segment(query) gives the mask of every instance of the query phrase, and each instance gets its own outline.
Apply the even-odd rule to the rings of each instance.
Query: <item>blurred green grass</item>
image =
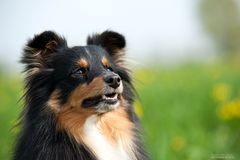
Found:
[[[217,63],[218,64],[200,65],[192,64],[166,68],[158,66],[135,70],[135,83],[139,96],[140,103],[136,103],[135,108],[142,121],[147,150],[149,151],[152,160],[157,160],[164,159],[177,160],[182,159],[187,160],[218,159],[225,159],[220,156],[232,156],[236,159],[240,159],[240,115],[238,117],[238,110],[240,114],[240,104],[235,105],[236,109],[230,112],[225,112],[229,115],[227,119],[219,110],[233,101],[240,99],[240,66],[236,65]],[[21,104],[16,103],[22,94],[22,79],[18,76],[14,77],[10,77],[5,74],[0,74],[0,132],[0,158],[5,160],[10,159],[15,136],[17,129],[12,129],[17,119],[21,109]]]
[[[17,125],[17,120],[21,109],[20,104],[18,102],[21,96],[22,92],[22,82],[19,76],[15,76],[9,75],[5,73],[0,72],[0,147],[0,159],[3,160],[9,160],[12,154],[12,149],[14,145],[14,141],[17,130],[17,128],[13,126]]]

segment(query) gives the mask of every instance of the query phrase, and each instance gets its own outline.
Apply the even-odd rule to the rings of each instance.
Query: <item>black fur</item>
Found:
[[[101,34],[95,34],[90,37],[90,35],[87,40],[87,44],[90,45],[94,44],[95,45],[99,45],[106,49],[109,53],[113,55],[115,53],[120,49],[123,49],[126,45],[125,39],[124,36],[118,33],[111,31],[106,31]]]
[[[131,77],[125,67],[115,63],[116,58],[119,58],[118,51],[124,48],[126,44],[124,37],[116,32],[106,31],[101,34],[95,34],[88,38],[87,43],[88,45],[83,47],[79,46],[70,48],[67,45],[66,40],[55,33],[51,31],[46,31],[29,40],[24,50],[21,61],[25,66],[26,75],[25,82],[25,89],[26,91],[24,95],[25,104],[21,120],[21,131],[17,141],[15,152],[13,158],[15,160],[96,160],[96,158],[92,152],[85,146],[79,143],[68,133],[64,130],[59,130],[57,126],[56,118],[54,114],[48,107],[47,102],[54,90],[58,89],[62,95],[59,98],[61,104],[64,104],[67,100],[70,94],[79,84],[88,83],[95,77],[105,72],[105,68],[98,66],[101,66],[97,60],[103,55],[108,57],[110,59],[111,69],[121,77],[124,89],[123,96],[129,103],[128,112],[131,121],[135,123],[136,127],[135,131],[136,135],[135,142],[135,154],[138,160],[144,160],[148,159],[145,152],[141,141],[137,117],[133,111],[132,105],[134,97],[134,88],[131,81]],[[72,72],[76,67],[73,62],[77,59],[83,57],[87,59],[89,57],[85,50],[86,47],[90,53],[91,52],[96,53],[91,61],[92,66],[86,78],[73,78]]]

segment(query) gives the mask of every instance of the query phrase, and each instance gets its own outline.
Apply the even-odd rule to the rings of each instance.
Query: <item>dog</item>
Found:
[[[24,49],[21,61],[25,66],[25,82],[24,107],[20,124],[21,130],[18,137],[13,159],[16,160],[147,160],[148,158],[141,139],[139,123],[138,119],[133,109],[133,104],[135,93],[130,73],[125,64],[124,58],[126,42],[124,36],[114,31],[107,30],[99,34],[93,34],[87,37],[87,46],[82,46],[68,47],[67,42],[64,38],[52,31],[46,31],[36,35],[28,41]]]

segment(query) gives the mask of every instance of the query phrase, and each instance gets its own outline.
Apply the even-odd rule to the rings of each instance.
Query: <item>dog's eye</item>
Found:
[[[87,72],[87,69],[85,68],[76,68],[72,71],[71,75],[72,77],[77,78],[83,76],[85,76]]]
[[[111,71],[112,73],[113,69],[111,67],[107,67],[106,69],[107,71]]]

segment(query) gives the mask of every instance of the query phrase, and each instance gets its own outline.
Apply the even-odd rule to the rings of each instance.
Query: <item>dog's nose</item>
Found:
[[[121,80],[120,76],[116,74],[111,74],[109,75],[110,74],[104,76],[104,81],[111,87],[115,89],[118,87],[119,87]]]

